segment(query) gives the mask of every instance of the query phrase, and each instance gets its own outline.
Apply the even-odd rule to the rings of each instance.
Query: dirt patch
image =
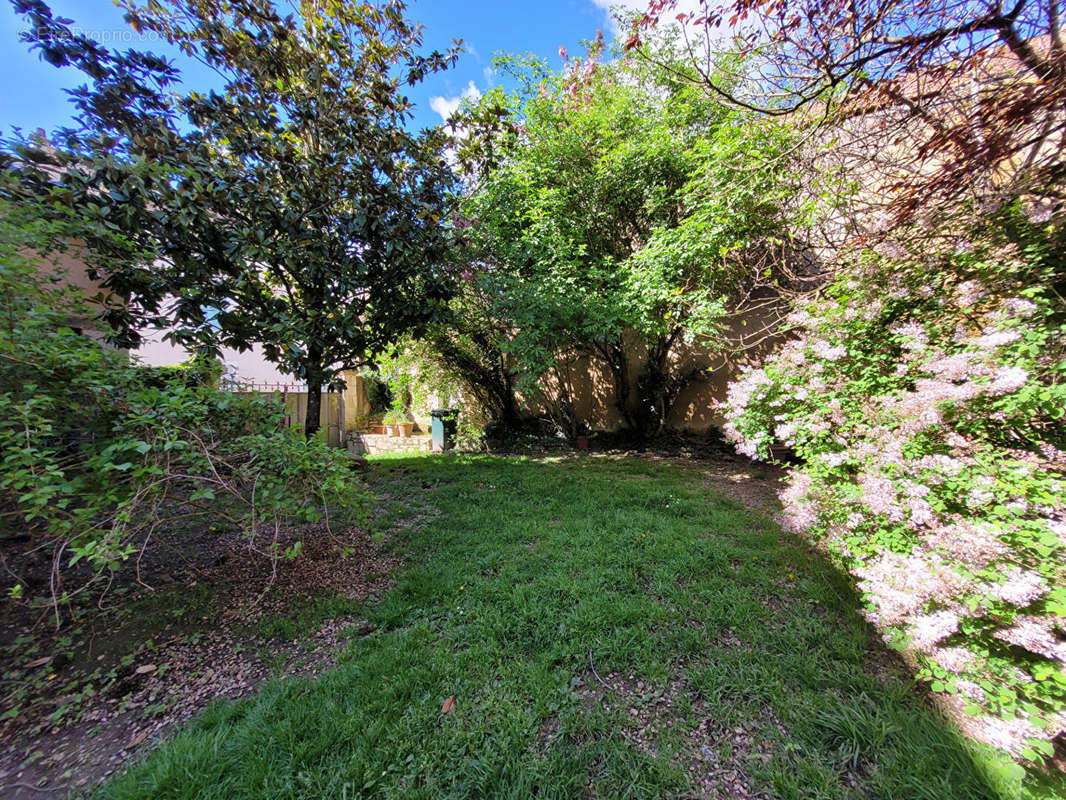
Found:
[[[672,755],[688,777],[690,789],[683,797],[704,800],[768,800],[772,796],[760,789],[747,770],[747,765],[756,759],[770,759],[769,744],[758,734],[761,727],[769,723],[784,734],[784,728],[769,709],[764,709],[762,720],[731,727],[720,724],[711,714],[705,702],[682,679],[676,679],[661,688],[634,676],[610,672],[601,676],[591,669],[575,690],[586,709],[600,706],[606,711],[613,709],[622,713],[626,721],[619,733],[635,748],[650,754],[658,754],[660,737],[667,732],[673,732],[680,745]]]
[[[758,511],[772,516],[782,509],[777,495],[784,483],[786,471],[778,466],[752,461],[738,457],[711,463],[687,464],[688,468],[704,476],[700,486],[710,489],[751,510]]]
[[[216,698],[237,698],[251,693],[270,676],[313,676],[332,665],[344,640],[371,633],[373,629],[343,607],[380,597],[389,587],[399,562],[362,528],[332,529],[318,523],[280,529],[277,542],[285,548],[300,541],[300,557],[273,564],[248,552],[248,544],[238,533],[212,532],[210,545],[188,560],[142,564],[142,580],[158,589],[140,587],[124,598],[123,608],[80,627],[53,632],[40,625],[29,635],[18,627],[28,620],[6,619],[6,630],[11,642],[0,656],[0,670],[5,678],[0,727],[0,796],[14,800],[80,794],[165,737]],[[324,598],[326,613],[336,606],[338,615],[292,620],[292,612]],[[30,692],[12,693],[11,686],[30,686]]]

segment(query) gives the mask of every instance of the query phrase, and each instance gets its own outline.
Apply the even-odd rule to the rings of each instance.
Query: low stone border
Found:
[[[415,435],[407,437],[357,432],[350,432],[347,438],[347,446],[350,453],[357,456],[371,455],[382,453],[429,453],[432,449],[430,435]]]

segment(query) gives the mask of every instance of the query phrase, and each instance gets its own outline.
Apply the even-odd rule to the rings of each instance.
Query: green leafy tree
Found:
[[[419,365],[419,370],[433,376],[437,383],[462,389],[488,417],[490,422],[499,422],[507,429],[517,429],[526,413],[517,391],[518,367],[510,353],[511,332],[498,315],[493,296],[485,291],[472,279],[473,271],[465,270],[460,274],[459,289],[450,302],[446,313],[438,320],[428,326],[423,337],[408,342],[407,348]]]
[[[462,208],[473,223],[470,279],[493,298],[494,311],[512,333],[506,345],[519,366],[521,388],[527,392],[565,354],[586,354],[604,364],[612,378],[615,405],[627,427],[642,432],[663,425],[680,390],[701,375],[699,370],[678,368],[677,350],[682,341],[721,342],[722,323],[756,284],[745,257],[760,243],[784,240],[796,183],[789,174],[788,132],[771,124],[755,124],[747,116],[708,99],[685,76],[686,67],[667,41],[659,41],[656,62],[668,57],[674,67],[667,71],[645,58],[603,62],[603,41],[597,38],[584,59],[568,59],[560,72],[533,58],[504,58],[499,64],[516,78],[519,88],[509,96],[498,90],[489,94],[461,120],[472,130],[458,152],[472,183]]]
[[[101,231],[120,231],[157,257],[153,264],[133,263],[105,274],[105,285],[131,302],[107,315],[125,343],[135,342],[139,325],[175,323],[174,340],[208,349],[262,345],[268,358],[309,385],[307,436],[318,430],[320,390],[341,385],[340,371],[364,364],[406,332],[420,330],[450,293],[449,280],[436,268],[448,244],[441,220],[453,178],[443,157],[439,130],[408,133],[411,104],[402,89],[449,65],[456,53],[420,55],[421,28],[405,19],[403,2],[368,5],[302,2],[287,16],[269,0],[166,0],[141,7],[126,3],[127,19],[136,30],[155,33],[220,74],[220,90],[179,92],[175,67],[150,54],[111,51],[71,29],[69,21],[55,18],[42,0],[14,0],[30,26],[23,38],[53,65],[79,67],[92,83],[71,93],[79,112],[79,127],[58,132],[52,144],[18,141],[7,163],[22,172],[24,190],[47,192],[59,204],[75,208]]]

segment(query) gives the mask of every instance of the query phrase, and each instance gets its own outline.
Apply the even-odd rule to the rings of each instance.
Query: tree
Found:
[[[961,199],[977,199],[986,205],[1026,194],[1057,204],[1063,200],[1062,142],[1066,127],[1066,59],[1058,0],[945,0],[941,2],[884,0],[802,0],[786,3],[746,0],[716,4],[700,0],[695,11],[678,11],[678,0],[652,0],[644,14],[634,17],[627,47],[638,51],[646,32],[665,21],[681,20],[689,42],[690,64],[700,85],[722,101],[765,115],[782,116],[808,112],[814,120],[839,126],[857,117],[876,116],[876,122],[863,128],[869,151],[887,147],[898,153],[902,142],[909,146],[910,165],[897,164],[896,183],[887,204],[897,224],[931,212],[942,215]],[[741,57],[736,70],[724,72],[704,66],[703,42],[728,33]]]
[[[296,555],[300,546],[283,547],[276,539],[279,524],[336,519],[359,520],[366,507],[366,493],[351,477],[351,466],[344,454],[283,427],[283,409],[269,398],[253,393],[236,394],[218,388],[219,364],[200,359],[178,367],[147,368],[122,351],[105,347],[69,326],[90,313],[84,293],[69,284],[59,265],[70,246],[86,236],[82,219],[75,215],[48,220],[47,208],[0,201],[0,498],[0,538],[5,548],[0,564],[11,599],[35,602],[48,599],[58,625],[76,596],[91,589],[106,591],[121,563],[156,547],[159,540],[201,519],[243,531],[249,551],[274,559]],[[115,251],[131,246],[115,239]]]
[[[424,335],[409,345],[423,367],[435,367],[442,380],[458,382],[488,416],[490,421],[500,423],[507,429],[517,429],[523,416],[522,403],[517,394],[517,368],[508,352],[510,336],[507,327],[495,313],[492,296],[479,288],[471,273],[466,273],[465,279],[460,274],[460,285],[444,316],[428,326]]]
[[[724,320],[755,284],[742,252],[783,233],[794,182],[788,178],[788,133],[776,125],[748,125],[747,115],[734,112],[647,60],[601,61],[604,45],[598,38],[585,58],[568,59],[558,73],[536,59],[505,58],[499,65],[513,74],[520,86],[513,95],[491,92],[461,120],[470,131],[458,154],[468,171],[469,190],[463,204],[473,245],[469,278],[491,299],[495,315],[511,333],[505,344],[516,363],[523,395],[543,386],[544,378],[562,358],[584,354],[602,363],[611,377],[615,406],[626,428],[640,433],[663,426],[679,392],[702,372],[677,366],[675,355],[681,342],[720,336]],[[655,53],[684,70],[669,42],[659,42]],[[715,346],[728,347],[721,336]]]
[[[23,189],[46,192],[111,230],[120,230],[158,255],[154,264],[133,264],[105,275],[105,285],[131,301],[108,316],[125,343],[136,341],[138,326],[171,322],[177,342],[212,349],[262,344],[267,357],[309,385],[307,436],[318,430],[320,390],[341,385],[340,370],[361,366],[404,334],[421,329],[450,293],[450,282],[437,265],[447,249],[447,232],[441,223],[453,177],[443,157],[440,130],[411,134],[405,129],[412,105],[401,89],[452,63],[456,53],[420,55],[421,28],[405,19],[402,1],[375,6],[301,1],[295,15],[283,15],[270,0],[163,0],[142,8],[126,3],[127,19],[136,30],[153,32],[218,73],[224,86],[218,91],[174,93],[179,75],[173,66],[153,55],[107,50],[53,16],[42,0],[14,0],[30,26],[23,38],[51,64],[81,68],[92,83],[70,93],[79,112],[78,127],[58,132],[50,145],[19,140],[6,162],[23,176]]]

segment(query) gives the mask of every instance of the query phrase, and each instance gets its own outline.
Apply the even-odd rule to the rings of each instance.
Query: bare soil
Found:
[[[247,696],[269,677],[292,675],[314,676],[331,665],[345,640],[373,632],[355,612],[313,621],[315,627],[301,630],[294,623],[278,625],[294,609],[320,598],[338,598],[330,608],[355,610],[360,602],[376,600],[389,588],[399,561],[361,527],[328,530],[322,523],[282,529],[280,544],[303,543],[300,557],[272,565],[269,560],[251,553],[240,534],[208,530],[163,548],[141,565],[142,586],[127,568],[113,587],[111,599],[122,603],[108,613],[83,615],[85,623],[73,622],[57,632],[48,614],[35,616],[15,607],[5,608],[0,625],[0,676],[0,796],[11,800],[78,795],[122,767],[216,699]],[[17,696],[20,685],[30,690]]]

